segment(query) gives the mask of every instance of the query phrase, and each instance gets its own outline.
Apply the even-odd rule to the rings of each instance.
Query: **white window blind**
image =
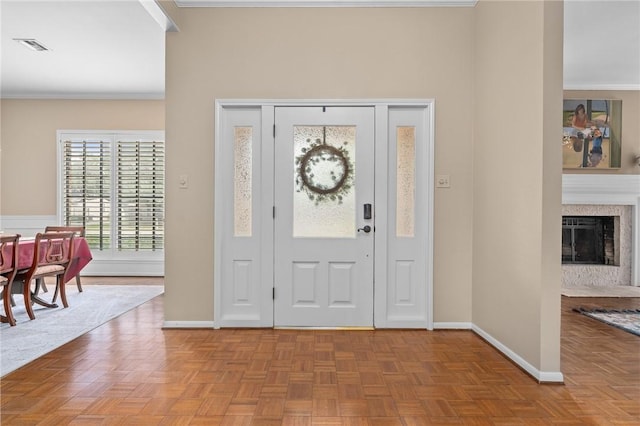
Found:
[[[78,135],[61,139],[62,165],[62,213],[64,225],[84,225],[87,240],[92,248],[102,251],[133,252],[154,252],[164,250],[164,190],[165,158],[164,141],[130,135],[105,134],[104,137],[82,137]]]
[[[164,222],[164,142],[117,141],[117,197],[118,203],[117,216],[118,226],[117,230],[118,250],[157,250],[163,248]]]
[[[85,236],[91,247],[95,249],[104,250],[111,248],[111,178],[112,174],[111,147],[111,140],[67,140],[63,141],[63,212],[65,225],[85,226]]]

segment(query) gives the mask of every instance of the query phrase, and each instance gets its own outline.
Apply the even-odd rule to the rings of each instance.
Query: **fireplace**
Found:
[[[578,263],[562,263],[562,286],[567,287],[598,286],[640,286],[640,175],[606,174],[563,174],[562,183],[562,219],[569,217],[591,218],[613,217],[613,258],[611,254],[611,242],[603,242],[603,262],[596,264],[590,261],[582,263],[585,255],[578,255]],[[609,224],[593,225],[603,227],[602,236],[607,239],[611,232],[603,230],[605,226],[610,227],[610,218]],[[563,247],[563,258],[569,255],[569,247]],[[595,233],[600,231],[591,230],[584,233]],[[563,234],[567,232],[563,224]],[[569,244],[579,244],[575,241]]]
[[[620,224],[620,218],[612,216],[563,216],[562,223],[562,264],[619,265],[619,258],[616,262],[616,253],[619,249],[619,243],[616,239],[616,223]]]
[[[632,210],[631,206],[617,205],[564,205],[562,211],[562,262],[563,286],[607,286],[630,285],[632,281],[632,223],[631,218]]]

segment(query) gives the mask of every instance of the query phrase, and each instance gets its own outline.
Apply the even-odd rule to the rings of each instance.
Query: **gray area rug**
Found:
[[[616,327],[633,334],[640,336],[640,309],[622,309],[586,308],[579,307],[581,308],[574,308],[573,311],[578,312],[612,326]]]
[[[13,310],[18,325],[12,327],[5,323],[0,324],[0,378],[5,375],[122,314],[163,293],[165,287],[153,285],[83,285],[84,292],[79,293],[73,284],[67,287],[68,308],[62,308],[62,304],[58,298],[59,308],[49,309],[34,304],[35,320],[29,320],[21,295],[15,297],[16,305]],[[45,300],[50,300],[53,294],[52,290],[42,295]]]

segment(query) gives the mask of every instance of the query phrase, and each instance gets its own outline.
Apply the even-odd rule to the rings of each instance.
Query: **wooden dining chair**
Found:
[[[31,305],[34,302],[47,307],[58,307],[53,303],[47,303],[42,300],[36,295],[32,295],[31,286],[31,281],[42,279],[46,277],[56,277],[56,287],[54,295],[54,301],[59,293],[64,307],[68,307],[65,286],[65,276],[73,258],[75,232],[51,232],[36,234],[34,245],[34,253],[31,267],[25,272],[19,272],[15,279],[24,282],[23,287],[24,305],[31,320],[36,319]]]
[[[81,226],[46,226],[45,233],[52,232],[74,232],[77,237],[85,237],[85,227]],[[77,287],[79,292],[83,291],[81,283],[80,273],[75,278]],[[42,281],[41,286],[43,291],[47,291],[46,287]],[[53,301],[55,302],[55,298]]]
[[[20,234],[10,235],[0,235],[0,285],[2,285],[2,296],[4,308],[4,315],[0,314],[0,321],[15,326],[16,322],[12,312],[11,294],[13,282],[17,272],[18,257],[19,251],[18,246]]]

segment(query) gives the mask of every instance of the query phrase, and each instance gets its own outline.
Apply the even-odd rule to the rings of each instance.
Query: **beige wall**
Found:
[[[166,321],[211,321],[213,317],[213,227],[214,101],[221,98],[282,99],[434,98],[436,102],[436,174],[451,174],[452,189],[436,190],[435,209],[434,286],[434,321],[439,322],[474,322],[536,367],[559,372],[560,206],[561,170],[560,149],[562,84],[562,2],[482,2],[475,8],[378,9],[179,9],[175,17],[182,31],[167,36],[167,137],[168,143],[167,206]],[[178,190],[178,175],[190,174],[190,190]]]
[[[1,190],[0,215],[55,215],[57,206],[56,200],[57,156],[56,130],[164,130],[164,101],[156,100],[143,101],[99,100],[12,100],[2,99],[1,104],[1,122],[0,145],[2,152],[0,167],[0,184]]]
[[[182,31],[167,35],[167,59],[166,82],[168,160],[167,183],[167,236],[165,321],[213,321],[213,268],[214,100],[222,98],[293,99],[436,98],[436,174],[451,174],[452,188],[435,192],[435,321],[471,321],[472,129],[472,88],[473,8],[416,9],[350,8],[194,9],[183,8],[175,18]],[[178,190],[179,174],[189,174],[189,190]]]
[[[539,370],[559,372],[560,286],[560,256],[561,150],[558,141],[561,137],[562,81],[562,2],[498,2],[480,1],[476,7],[475,47],[474,176],[473,265],[473,323],[519,355]]]
[[[565,169],[563,173],[573,174],[640,174],[640,167],[632,160],[640,154],[640,91],[606,91],[600,90],[578,91],[564,91],[564,97],[567,99],[614,99],[622,101],[622,112],[621,155],[622,163],[620,169],[606,169],[602,170],[592,168],[587,170],[571,169]]]

